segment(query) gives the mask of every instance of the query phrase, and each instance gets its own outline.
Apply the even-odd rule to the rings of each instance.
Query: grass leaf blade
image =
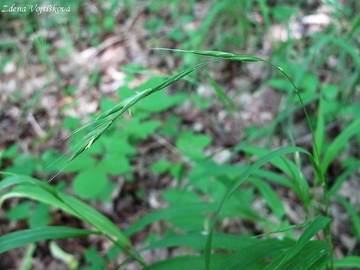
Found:
[[[71,238],[85,236],[93,234],[100,234],[100,232],[96,231],[81,229],[67,227],[57,226],[56,227],[50,226],[45,226],[32,229],[22,230],[9,233],[0,237],[0,253],[28,244],[39,241],[53,239],[58,239]]]

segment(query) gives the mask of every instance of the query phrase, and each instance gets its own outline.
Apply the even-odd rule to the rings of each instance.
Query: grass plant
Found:
[[[257,267],[265,269],[288,269],[302,267],[302,269],[321,269],[326,266],[333,268],[334,262],[331,250],[332,246],[330,232],[331,220],[329,216],[329,194],[334,195],[334,190],[329,191],[325,179],[328,168],[341,149],[346,147],[348,140],[357,133],[360,121],[356,120],[337,136],[333,142],[324,150],[323,143],[324,125],[321,105],[315,134],[312,129],[312,124],[298,89],[283,69],[266,60],[257,57],[220,52],[195,50],[191,51],[173,50],[179,52],[209,57],[211,58],[170,77],[155,87],[148,88],[124,100],[99,116],[91,123],[92,129],[81,141],[78,149],[66,163],[74,162],[97,142],[124,112],[130,111],[132,107],[143,99],[171,85],[194,71],[211,63],[223,60],[254,62],[263,61],[274,67],[291,82],[306,116],[313,139],[314,152],[310,153],[302,147],[291,146],[270,150],[240,144],[235,148],[260,158],[250,165],[239,166],[229,165],[218,171],[213,176],[219,179],[218,185],[221,191],[211,195],[214,201],[210,203],[199,200],[190,204],[180,204],[149,214],[122,232],[107,218],[83,202],[53,188],[44,182],[28,177],[5,173],[6,177],[1,183],[1,202],[11,197],[21,197],[33,199],[59,208],[92,225],[95,230],[88,230],[49,226],[11,233],[0,237],[1,252],[36,241],[50,239],[76,237],[92,234],[99,234],[109,239],[132,259],[137,261],[146,269],[174,269],[185,266],[209,269],[252,269]],[[252,218],[260,220],[272,228],[268,234],[291,231],[300,227],[306,228],[298,238],[279,238],[265,237],[265,239],[244,238],[244,245],[232,246],[224,235],[217,233],[219,222],[222,218],[222,212],[229,212],[235,204],[227,204],[227,200],[239,200],[239,188],[246,181],[255,186],[261,193],[280,223],[266,222],[256,215]],[[204,229],[202,234],[172,235],[152,244],[146,249],[182,245],[195,246],[204,252],[201,256],[188,255],[177,258],[171,258],[147,267],[141,255],[129,241],[128,237],[156,220],[166,219],[171,222],[172,218],[185,219],[189,224],[194,223],[193,219],[203,215]],[[286,177],[274,176],[273,181],[292,188],[303,202],[306,215],[304,223],[294,226],[281,220],[285,213],[281,201],[262,177],[272,172],[260,168],[269,162],[279,169]],[[302,173],[296,157],[300,154],[305,155],[315,171],[315,181],[323,190],[322,200],[317,202],[325,206],[324,216],[320,215],[318,210],[313,211],[315,197],[309,193],[308,181]],[[346,259],[334,264],[350,264],[357,267],[357,257]],[[354,218],[357,227],[358,220],[346,201],[338,199]],[[325,238],[321,240],[312,239],[325,228]],[[232,253],[215,253],[219,247],[236,251]],[[196,242],[199,237],[204,245],[202,249]],[[206,169],[209,164],[200,162],[199,165]],[[192,228],[201,228],[201,223]],[[212,217],[202,213],[213,213]],[[294,159],[289,158],[289,154],[294,155]],[[197,164],[196,156],[192,160]],[[6,192],[9,186],[15,186]],[[202,189],[208,188],[209,182]],[[75,132],[88,127],[87,125]],[[222,96],[224,103],[227,99]],[[270,261],[263,258],[271,258]],[[199,183],[195,186],[201,187]],[[222,95],[219,90],[218,95]]]
[[[253,1],[209,1],[209,11],[197,30],[191,29],[199,19],[192,13],[197,1],[167,1],[169,8],[164,10],[159,1],[150,1],[138,8],[135,1],[99,1],[96,10],[92,5],[78,1],[71,3],[72,10],[70,14],[44,20],[33,13],[3,13],[7,33],[14,33],[17,24],[10,21],[27,22],[16,38],[0,39],[0,74],[11,60],[21,69],[32,63],[38,63],[49,80],[25,106],[26,113],[39,104],[42,95],[52,83],[64,91],[71,100],[77,89],[64,83],[56,58],[52,54],[51,40],[42,29],[51,30],[58,28],[65,45],[57,49],[56,56],[66,63],[67,56],[90,46],[96,48],[107,35],[117,34],[117,24],[129,16],[132,20],[119,35],[126,35],[143,10],[147,10],[149,18],[143,25],[149,34],[150,44],[160,48],[164,44],[156,38],[161,31],[171,43],[180,44],[184,50],[160,49],[162,53],[173,53],[182,59],[183,69],[170,75],[154,75],[134,92],[127,84],[119,88],[118,92],[121,102],[117,104],[112,99],[102,98],[100,108],[103,113],[91,116],[92,122],[79,128],[80,119],[68,117],[61,123],[65,130],[76,130],[70,133],[70,148],[75,150],[70,157],[62,156],[52,148],[39,156],[19,154],[21,145],[17,143],[0,153],[0,166],[4,169],[0,183],[0,207],[10,199],[19,198],[19,203],[4,215],[14,223],[27,218],[29,228],[0,235],[0,254],[25,245],[29,245],[23,259],[23,269],[29,269],[35,252],[34,242],[90,236],[102,237],[113,246],[100,252],[94,244],[82,255],[88,266],[78,266],[77,258],[63,251],[54,241],[49,244],[52,257],[62,261],[71,269],[103,269],[110,260],[117,270],[134,261],[143,269],[331,269],[360,268],[360,255],[358,250],[349,250],[345,258],[335,258],[332,237],[333,205],[340,206],[349,216],[350,232],[360,241],[360,222],[357,208],[338,192],[350,178],[357,174],[360,163],[358,157],[360,114],[358,98],[360,59],[358,51],[360,24],[360,16],[335,1],[323,1],[332,10],[336,22],[321,33],[309,34],[300,39],[293,39],[289,23],[301,8],[281,0],[275,7],[263,0]],[[162,198],[170,206],[150,212],[122,230],[103,213],[91,206],[95,201],[110,202],[112,190],[116,189],[113,179],[119,175],[127,182],[136,182],[136,172],[132,165],[138,153],[135,146],[149,138],[163,140],[163,135],[174,139],[174,144],[163,143],[177,156],[178,160],[156,159],[148,171],[160,177],[168,174],[177,180],[175,187],[161,191]],[[271,76],[248,90],[256,92],[264,87],[271,87],[284,94],[275,119],[261,128],[252,127],[242,130],[235,115],[238,105],[206,68],[218,65],[220,61],[268,66]],[[209,154],[207,150],[213,139],[209,135],[179,128],[180,116],[170,115],[166,122],[152,118],[155,113],[164,114],[168,110],[189,101],[205,112],[212,100],[187,92],[165,94],[165,89],[182,81],[199,86],[203,81],[195,73],[204,74],[233,124],[242,141],[233,146]],[[270,59],[211,50],[244,51],[252,53],[260,49],[264,34],[272,31],[272,21],[288,28],[288,40],[274,42]],[[294,193],[302,212],[302,220],[294,224],[287,216],[286,200],[277,193],[277,186]],[[84,229],[51,225],[51,208],[59,209],[87,224]],[[160,221],[166,221],[164,234],[150,234],[140,249],[130,240],[150,225]],[[150,264],[145,261],[145,252],[179,247],[183,254]],[[225,233],[224,224],[234,222],[239,229],[243,220],[249,221],[259,234]],[[90,72],[81,70],[79,74],[90,74],[88,97],[103,83],[101,66]],[[308,147],[298,147],[294,135],[299,120],[306,122]],[[136,73],[150,75],[146,67],[136,64],[124,66],[127,82],[133,80]],[[278,134],[288,138],[291,143],[275,149],[271,148],[271,142]],[[51,182],[62,173],[72,174],[74,178],[67,190],[65,181]],[[229,151],[228,157],[219,164],[211,159],[222,151]],[[343,170],[337,176],[332,176],[332,168],[339,159]],[[255,7],[264,22],[259,22],[249,15]],[[12,101],[23,102],[20,90],[11,95]],[[246,163],[232,163],[231,159],[242,154]],[[30,50],[21,43],[31,34]],[[138,198],[146,195],[146,189],[142,187],[137,191]],[[63,162],[63,166],[58,170],[48,166]],[[33,144],[39,145],[54,131],[50,129],[46,137]],[[47,166],[53,175],[48,179],[44,171]],[[163,10],[169,16],[165,19],[160,16]],[[355,11],[360,3],[350,3]],[[335,125],[339,129],[335,134],[331,127]],[[253,205],[256,198],[261,207]],[[7,113],[0,111],[0,118]],[[312,172],[305,172],[310,165]],[[127,112],[132,117],[123,117]],[[196,64],[200,56],[204,59]],[[324,83],[321,76],[328,78]]]

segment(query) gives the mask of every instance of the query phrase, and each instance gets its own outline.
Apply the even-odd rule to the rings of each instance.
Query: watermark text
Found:
[[[35,13],[39,15],[43,13],[53,13],[58,14],[63,13],[67,13],[71,11],[71,9],[70,5],[66,6],[60,6],[56,4],[52,5],[37,5],[37,4],[25,6],[26,5],[19,5],[13,4],[11,5],[3,4],[1,10],[2,13],[25,13],[31,11],[29,12]]]

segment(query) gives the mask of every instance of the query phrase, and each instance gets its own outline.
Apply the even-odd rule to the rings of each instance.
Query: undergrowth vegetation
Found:
[[[22,255],[22,269],[31,269],[32,260],[38,256],[35,243],[46,240],[45,244],[52,257],[67,265],[69,269],[126,269],[132,267],[143,269],[343,269],[360,267],[360,249],[356,242],[360,242],[359,189],[360,103],[360,77],[359,36],[360,28],[359,3],[351,1],[346,5],[336,1],[274,1],[241,1],[201,2],[200,1],[143,1],[100,1],[95,5],[79,1],[71,4],[70,14],[39,16],[30,12],[21,15],[15,12],[3,14],[9,36],[20,26],[18,37],[1,40],[1,72],[6,83],[13,63],[19,69],[33,64],[44,71],[49,80],[34,95],[25,98],[20,88],[9,92],[3,100],[16,104],[27,102],[23,109],[27,120],[38,109],[47,91],[54,91],[64,102],[58,127],[49,127],[40,138],[31,140],[25,152],[22,142],[0,140],[6,147],[0,150],[0,205],[7,220],[20,226],[0,235],[0,256],[28,244]],[[88,77],[85,103],[78,102],[77,89],[81,80],[60,68],[61,63],[76,57],[77,50],[85,51],[95,57],[105,52],[108,47],[132,39],[130,33],[140,16],[147,16],[142,25],[147,46],[159,48],[148,52],[148,58],[168,59],[168,63],[153,61],[159,65],[165,65],[166,71],[136,63],[136,52],[129,50],[135,62],[121,65],[122,83],[110,96],[101,91],[106,75],[112,72],[100,64],[88,68],[76,68],[76,75]],[[319,6],[332,15],[329,22],[322,22],[320,29],[297,29],[299,18]],[[81,251],[67,251],[58,239],[73,239],[78,237],[91,239]],[[67,148],[42,147],[60,129],[66,132]],[[91,105],[95,90],[99,90],[97,112],[75,115],[73,108]],[[338,247],[342,226],[348,227],[347,236],[355,241],[351,248]],[[25,57],[22,43],[26,43],[35,54]],[[166,256],[152,260],[158,250],[167,250]],[[284,32],[280,38],[268,36],[278,28]],[[104,45],[103,39],[114,34],[115,39]],[[255,96],[263,96],[262,106],[258,107]],[[8,111],[1,110],[0,117],[9,119]],[[40,30],[45,30],[58,35],[42,35]],[[130,208],[124,204],[140,204],[138,208]],[[122,25],[125,30],[120,33],[116,25]],[[129,209],[138,209],[136,213],[129,213]],[[133,201],[127,202],[129,192]]]

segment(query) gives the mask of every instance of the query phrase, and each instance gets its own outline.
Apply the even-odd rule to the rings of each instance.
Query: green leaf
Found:
[[[67,116],[63,122],[62,124],[64,129],[71,130],[75,129],[80,125],[81,121],[81,119],[68,116]]]
[[[169,236],[152,243],[142,250],[149,250],[161,248],[175,247],[180,246],[185,246],[200,250],[203,250],[206,242],[207,237],[206,233],[193,233],[185,235],[182,234]],[[213,234],[213,244],[214,248],[219,249],[236,250],[244,248],[256,243],[260,242],[260,240],[252,238],[251,236],[243,235],[217,234]]]
[[[18,156],[12,161],[14,161],[14,165],[10,166],[5,169],[6,172],[14,173],[18,174],[31,175],[35,169],[37,165],[37,164],[34,157],[29,155],[23,154]]]
[[[186,99],[186,95],[185,95],[181,93],[176,94],[168,95],[163,91],[152,94],[152,95],[149,96],[140,103],[139,106],[144,109],[152,113],[159,113],[164,111],[170,109],[170,108],[182,103]]]
[[[106,263],[105,259],[100,256],[97,251],[95,246],[91,246],[85,253],[85,258],[87,262],[90,262],[91,266],[86,267],[82,267],[81,270],[92,270],[105,269]]]
[[[142,122],[139,128],[139,133],[135,135],[141,139],[146,139],[150,133],[152,133],[156,131],[156,129],[160,127],[162,123],[160,122],[162,121],[154,120],[147,120],[149,121]]]
[[[105,172],[97,167],[93,167],[82,171],[77,175],[73,181],[72,186],[75,193],[82,198],[89,199],[93,198],[103,190],[109,181],[107,177]]]
[[[108,173],[113,174],[123,174],[127,172],[131,171],[131,166],[129,161],[127,157],[123,155],[118,153],[119,154],[108,154],[103,157],[100,161],[100,164],[104,170]]]
[[[160,159],[150,166],[150,170],[154,172],[160,173],[164,173],[165,172],[170,168],[171,164],[167,159]]]
[[[144,268],[144,270],[182,270],[186,269],[197,270],[202,270],[204,267],[203,263],[204,259],[205,258],[201,255],[188,255],[184,256],[181,256],[164,260],[159,262],[157,262],[149,266]],[[214,266],[218,265],[228,257],[230,255],[224,254],[213,254],[212,258]]]
[[[272,12],[275,20],[278,21],[285,21],[289,20],[292,15],[298,13],[299,11],[299,9],[295,7],[291,7],[283,5],[277,5],[271,9]]]
[[[32,184],[37,186],[50,194],[54,196],[56,196],[56,190],[52,187],[50,186],[46,183],[26,175],[17,175],[17,174],[0,171],[0,174],[9,176],[4,179],[0,181],[0,190],[10,186],[12,185],[21,184]],[[3,200],[0,200],[0,206],[2,201]]]
[[[106,217],[85,203],[73,197],[57,191],[52,187],[38,180],[25,176],[14,175],[9,173],[0,172],[0,174],[11,175],[8,179],[6,186],[12,183],[20,184],[22,185],[17,186],[10,191],[0,194],[0,204],[6,199],[14,197],[21,197],[28,198],[45,203],[63,210],[87,222],[100,231],[109,239],[113,241],[118,246],[123,248],[128,246],[129,250],[125,249],[122,250],[140,263],[140,264],[145,265],[140,255],[133,247],[127,238],[119,229],[119,228]]]
[[[331,259],[332,259],[329,255],[329,253],[325,253],[325,256],[322,251],[320,252],[322,253],[318,254],[318,260],[317,260],[306,270],[315,270],[326,269],[327,265],[331,264]],[[330,247],[326,247],[324,248],[328,248]],[[309,255],[308,253],[307,255]],[[301,257],[300,259],[302,259]]]
[[[65,158],[65,157],[61,155],[60,151],[56,149],[50,149],[46,151],[41,155],[43,170],[46,170],[46,172],[55,173],[58,168],[53,165],[55,165],[59,164],[61,159]]]
[[[328,100],[335,100],[337,96],[339,91],[338,86],[337,86],[333,84],[329,84],[331,85],[327,85],[322,89],[321,93],[327,101]]]
[[[272,188],[264,181],[259,180],[261,179],[254,179],[250,180],[250,182],[255,185],[257,189],[258,189],[269,206],[279,221],[282,221],[283,216],[286,214],[284,207],[281,201],[278,196]]]
[[[65,172],[75,172],[86,169],[86,168],[90,168],[96,165],[96,160],[92,157],[88,155],[84,155],[80,158],[75,160],[68,165],[62,170]]]
[[[218,204],[211,203],[207,203],[199,202],[201,203],[196,203],[184,205],[173,206],[166,209],[162,209],[148,214],[139,220],[128,227],[125,231],[125,235],[130,236],[132,235],[146,226],[156,221],[163,220],[167,220],[173,217],[195,214],[199,216],[202,212],[211,212],[215,210]]]
[[[65,227],[60,226],[56,227],[44,226],[46,227],[41,227],[13,232],[2,236],[0,236],[0,253],[28,244],[39,241],[51,239],[61,239],[78,237],[85,236],[93,234],[99,234],[99,232],[95,231]]]
[[[104,29],[107,31],[111,31],[113,28],[115,24],[114,19],[112,16],[106,16],[103,23]]]
[[[360,256],[347,256],[347,257],[334,261],[334,267],[336,268],[340,268],[342,269],[346,267],[353,267],[360,268]]]
[[[214,220],[216,220],[224,204],[227,199],[253,172],[257,170],[263,165],[275,158],[289,153],[299,152],[307,154],[310,159],[312,157],[310,153],[302,148],[296,147],[286,147],[274,151],[264,156],[257,161],[248,168],[233,184],[228,190],[221,203],[216,213]],[[207,242],[205,250],[205,265],[206,269],[210,269],[211,250],[212,236],[212,232],[215,223],[213,223]]]
[[[310,202],[309,193],[309,187],[307,181],[302,174],[300,169],[294,162],[287,158],[283,156],[272,159],[273,160],[269,161],[269,162],[278,168],[283,172],[287,174],[294,182],[293,186],[293,190],[298,194],[300,198],[306,205]],[[259,147],[246,145],[235,147],[236,151],[242,150],[243,151],[254,155],[263,156],[273,151]],[[318,174],[319,170],[316,164],[315,164],[313,156],[309,152],[305,152],[313,165]],[[270,178],[276,181],[275,179],[279,178],[281,176],[275,176]],[[297,156],[297,151],[293,153]]]
[[[243,247],[245,248],[240,249],[234,254],[227,259],[222,262],[217,269],[222,270],[250,269],[260,269],[255,267],[257,263],[266,257],[272,257],[272,253],[275,252],[286,250],[290,248],[294,245],[294,241],[285,239],[284,240],[274,239],[269,239],[259,242],[252,244],[254,245]]]
[[[149,121],[140,122],[140,120],[136,118],[135,117],[132,121],[127,124],[123,131],[123,132],[128,133],[133,137],[139,140],[143,140],[147,138],[148,137],[150,133],[154,132],[157,128],[161,126],[161,121],[155,120],[147,120]]]
[[[238,189],[234,191],[233,195],[228,198],[224,203],[221,214],[222,218],[233,217],[237,218],[237,217],[255,221],[267,224],[270,226],[276,225],[270,220],[257,216],[260,214],[253,210],[252,205],[253,200],[254,196],[254,191],[250,188],[244,188],[242,189]],[[227,190],[231,185],[234,182],[232,181],[228,184],[221,186],[219,182],[215,181],[216,182],[212,183],[213,189],[211,192],[213,196],[214,201],[221,202]],[[224,184],[224,180],[227,177],[218,177]]]
[[[314,151],[314,155],[316,155],[322,153],[323,146],[325,137],[325,132],[324,105],[325,101],[321,98],[320,97],[319,103],[318,118],[317,116],[316,128],[315,133],[316,131],[315,143],[317,147],[317,151]],[[320,157],[316,157],[319,159],[320,161]]]
[[[173,205],[179,205],[188,203],[199,203],[200,201],[198,194],[194,191],[185,190],[181,189],[166,189],[162,194],[165,200],[169,203]]]
[[[208,219],[205,213],[203,213],[188,211],[188,213],[178,214],[175,216],[171,216],[166,219],[166,221],[176,228],[180,228],[181,231],[191,232],[198,231],[202,231],[206,228],[208,221]]]
[[[17,186],[13,188],[9,191],[3,192],[0,196],[0,205],[5,200],[9,198],[18,197],[23,198],[27,198],[42,202],[64,210],[76,216],[76,213],[67,205],[60,199],[55,195],[40,187],[35,185],[31,185],[27,183]]]
[[[9,219],[13,221],[21,220],[22,219],[27,218],[30,214],[31,207],[31,203],[29,202],[24,202],[17,204],[17,205],[8,211],[6,212],[5,216]]]
[[[355,66],[359,67],[360,65],[360,57],[355,47],[350,44],[347,40],[340,36],[338,36],[335,40],[332,35],[328,35],[324,34],[326,35],[319,35],[317,36],[321,39],[323,46],[328,46],[328,45],[333,43],[339,46],[343,51],[348,53],[351,57],[351,59],[354,63]]]
[[[336,196],[336,198],[344,208],[346,210],[350,217],[350,219],[353,223],[353,227],[354,233],[358,240],[359,242],[360,240],[360,218],[358,214],[356,209],[348,202],[342,197],[338,196]]]
[[[166,81],[163,76],[155,76],[149,79],[138,87],[136,90],[138,92],[140,92],[150,88],[154,88],[160,85]]]
[[[291,90],[291,84],[288,80],[284,79],[280,79],[272,78],[265,82],[270,85],[272,87],[278,90],[283,91],[289,91],[290,88]]]
[[[165,136],[169,136],[174,137],[178,135],[178,127],[180,126],[181,122],[181,120],[179,116],[177,115],[170,115],[167,120],[163,123],[160,130],[159,129],[159,134]]]
[[[322,265],[327,263],[330,259],[329,253],[331,249],[330,244],[320,241],[309,241],[302,247],[300,252],[298,252],[295,256],[280,265],[279,266],[279,262],[283,260],[286,253],[282,256],[280,256],[270,263],[264,270],[280,269],[284,270],[291,269],[307,270],[318,263],[318,261]],[[318,269],[323,269],[321,268],[315,268]]]
[[[2,152],[0,158],[15,158],[17,155],[19,147],[19,144],[17,143],[15,143],[9,147]]]
[[[97,194],[94,198],[94,199],[99,200],[103,202],[110,203],[112,203],[112,192],[116,189],[116,185],[115,184],[111,182],[107,182],[107,183],[103,190]]]
[[[306,73],[297,88],[304,89],[306,93],[310,93],[309,92],[313,94],[317,92],[316,91],[320,83],[318,78],[312,73]]]
[[[111,134],[106,140],[105,142],[106,152],[108,154],[115,154],[119,155],[119,153],[122,155],[126,156],[130,156],[136,154],[136,150],[128,141],[128,139],[126,135],[122,134],[122,132],[116,132],[115,134]]]
[[[330,188],[327,193],[328,198],[331,198],[337,191],[341,186],[348,178],[350,174],[356,171],[357,171],[360,166],[360,160],[355,160],[357,161],[351,161],[351,162],[348,168],[342,173],[337,178],[334,183]]]
[[[282,260],[276,266],[277,269],[289,269],[284,266],[287,266],[289,262],[293,260],[304,250],[304,246],[308,243],[313,236],[314,236],[322,229],[331,221],[331,219],[323,216],[318,216],[312,221],[308,227],[300,237],[294,246],[287,252]]]
[[[179,149],[181,151],[191,158],[195,158],[195,159],[204,157],[203,148],[204,148],[210,144],[212,139],[210,136],[203,134],[196,134],[191,131],[185,131],[180,134],[176,141],[176,145]]]
[[[37,203],[35,209],[31,214],[28,221],[29,223],[30,228],[33,228],[40,227],[48,225],[51,221],[51,217],[49,211],[49,206],[45,204],[41,203]]]
[[[298,188],[289,178],[285,177],[284,176],[272,171],[261,169],[260,169],[253,173],[258,177],[261,177],[267,180],[284,186],[287,187],[297,193],[298,197],[299,196],[298,192],[299,194]]]
[[[127,246],[132,247],[129,241],[124,234],[120,231],[118,227],[105,216],[91,207],[87,204],[71,196],[59,192],[59,196],[75,214],[77,216],[81,219],[86,221],[96,228],[104,234],[111,239],[115,239],[115,242],[121,246]],[[134,257],[138,257],[137,253],[134,249]]]
[[[341,149],[344,148],[350,138],[356,134],[357,134],[360,129],[360,117],[353,122],[335,138],[327,149],[324,156],[323,161],[321,168],[324,174],[327,170],[332,161],[338,156]]]

